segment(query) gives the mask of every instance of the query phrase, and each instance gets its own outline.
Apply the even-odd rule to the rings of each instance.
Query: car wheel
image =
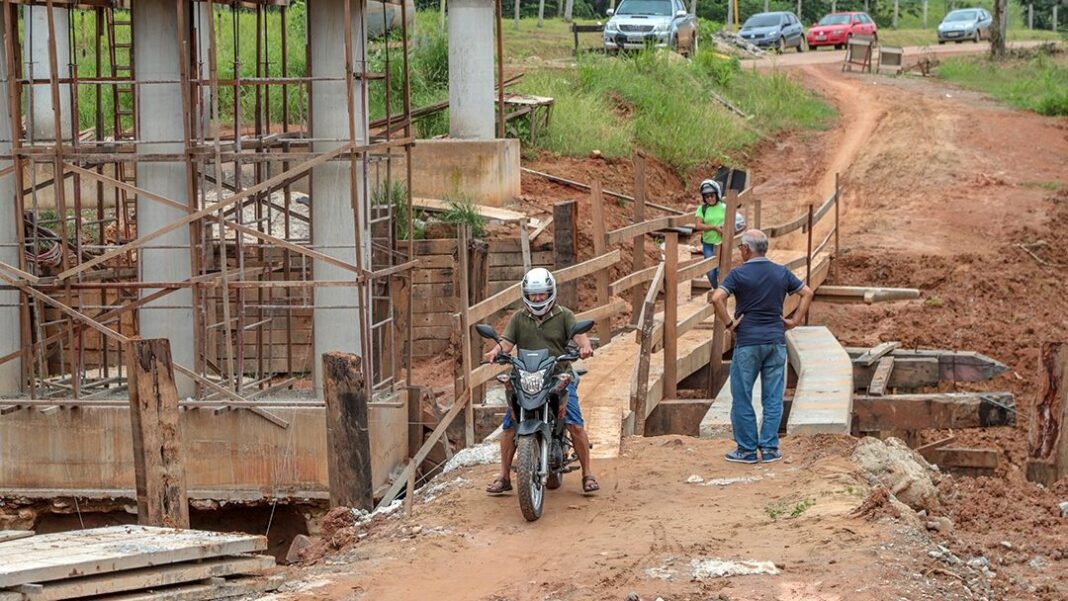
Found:
[[[786,49],[786,43],[784,37],[780,37],[777,47],[777,52],[780,54],[784,54]]]
[[[835,50],[843,50],[845,47],[845,45],[843,44],[835,44],[834,47]]]
[[[938,44],[942,45],[946,43],[945,42],[944,40],[940,40],[939,39]]]
[[[974,36],[973,41],[975,43],[979,43],[981,38],[981,35],[979,30],[977,29]]]
[[[873,43],[876,44],[878,43],[878,37],[877,33],[873,33],[872,36]]]
[[[801,38],[797,47],[797,52],[801,53],[805,51],[807,43],[805,39]]]

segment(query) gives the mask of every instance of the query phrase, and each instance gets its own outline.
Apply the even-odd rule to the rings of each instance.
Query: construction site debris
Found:
[[[884,442],[875,438],[864,438],[857,446],[851,458],[881,484],[887,488],[892,496],[917,511],[925,509],[929,511],[939,506],[936,484],[931,477],[939,473],[917,453],[899,439],[891,438]]]
[[[766,52],[753,44],[747,41],[737,34],[726,30],[719,30],[713,34],[713,42],[716,49],[720,52],[731,54],[737,54],[744,58],[757,58],[765,56]]]
[[[776,575],[781,572],[772,561],[734,561],[711,558],[696,558],[691,561],[691,576],[693,580],[701,580],[734,576],[763,574]]]
[[[1068,518],[1068,501],[1059,503],[1060,514],[1062,518]]]
[[[446,464],[443,470],[443,474],[448,473],[459,468],[487,464],[496,463],[500,461],[500,446],[496,443],[484,443],[479,445],[461,450],[452,457]]]

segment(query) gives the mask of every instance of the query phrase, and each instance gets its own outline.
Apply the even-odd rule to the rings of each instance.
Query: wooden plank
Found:
[[[1040,366],[1042,374],[1042,386],[1029,418],[1027,476],[1028,480],[1049,486],[1068,474],[1068,343],[1058,342],[1045,342],[1040,349]]]
[[[0,543],[16,540],[33,536],[35,532],[31,530],[0,530]]]
[[[646,284],[652,280],[658,268],[658,264],[631,273],[611,283],[609,287],[610,294],[614,296],[626,291],[631,290],[642,284]],[[640,298],[644,298],[644,290],[638,290],[636,292]]]
[[[524,271],[528,271],[532,268],[533,262],[531,254],[530,243],[527,218],[520,220],[519,233],[521,248],[521,258]]]
[[[883,342],[873,348],[854,360],[855,363],[862,366],[870,366],[880,359],[900,346],[900,342]]]
[[[677,396],[677,383],[678,303],[678,235],[672,232],[665,234],[664,286],[665,290],[663,348],[664,355],[663,398],[672,399]]]
[[[952,469],[967,468],[993,471],[998,467],[1001,453],[1000,451],[992,449],[950,447],[941,447],[926,450],[921,453],[928,462],[935,464],[944,469]]]
[[[518,222],[527,218],[526,214],[519,212],[507,209],[472,203],[471,207],[481,215],[485,219],[508,222]],[[422,197],[412,197],[412,206],[431,211],[440,212],[448,211],[452,208],[450,203],[445,200]]]
[[[676,217],[668,216],[664,216],[651,219],[619,228],[606,233],[606,241],[608,245],[614,245],[619,244],[629,239],[666,229],[674,226],[683,222]]]
[[[576,320],[589,320],[608,319],[627,310],[629,306],[627,302],[622,300],[616,300],[608,304],[600,306],[593,309],[576,314]]]
[[[264,578],[260,577],[226,580],[214,579],[204,584],[188,584],[157,590],[125,593],[107,596],[96,601],[209,601],[219,599],[250,596],[252,598],[260,598],[264,592],[275,590],[285,581],[285,576],[280,574]]]
[[[709,271],[716,266],[719,260],[718,257],[708,257],[685,265],[678,270],[678,281],[684,281],[691,280],[700,276],[704,276]]]
[[[549,218],[545,220],[530,233],[529,240],[532,244],[542,233],[544,233],[553,222],[553,217],[550,216]]]
[[[635,418],[634,430],[636,434],[643,435],[647,413],[648,397],[648,385],[653,341],[652,336],[655,323],[654,315],[655,311],[655,303],[665,272],[665,263],[661,262],[657,265],[657,270],[643,300],[643,309],[639,320],[638,341],[638,357],[635,364],[633,380],[630,387],[630,409],[634,412]]]
[[[890,357],[884,356],[879,360],[874,374],[868,388],[868,394],[872,396],[884,396],[891,375],[894,368],[895,359],[891,356]]]
[[[591,184],[591,203],[593,232],[592,232],[594,252],[597,256],[602,255],[607,249],[608,244],[606,240],[605,227],[604,202],[601,190],[601,184],[599,180],[594,180]],[[609,273],[605,270],[599,270],[594,274],[598,306],[606,305],[610,302],[609,282]],[[611,319],[603,318],[595,323],[600,345],[605,345],[611,342],[612,336],[612,328]]]
[[[894,367],[886,384],[886,388],[894,388],[912,390],[938,385],[940,381],[938,359],[933,357],[903,358],[890,355],[883,358],[892,358],[894,362]],[[854,363],[854,390],[867,390],[872,382],[877,366],[864,367]]]
[[[557,271],[554,275],[558,284],[570,282],[611,266],[618,262],[621,252],[617,249],[591,259]],[[470,308],[468,312],[468,318],[471,323],[483,320],[520,299],[520,283],[517,283]]]
[[[138,569],[108,574],[71,579],[37,585],[23,585],[18,589],[23,593],[25,601],[57,601],[122,592],[171,586],[178,584],[241,574],[255,574],[274,567],[276,563],[273,557],[258,555],[249,557],[211,559],[198,563],[187,563]]]
[[[80,576],[107,573],[156,565],[170,564],[266,550],[267,544],[266,537],[242,534],[232,534],[132,525],[41,535],[5,543],[0,548],[0,588],[7,588],[23,584],[40,583]]]
[[[978,428],[1014,425],[1017,417],[1013,393],[1001,392],[957,392],[951,393],[906,394],[880,396],[856,395],[853,400],[853,412],[858,430],[865,432],[873,431]]]
[[[802,326],[787,332],[787,348],[790,362],[798,376],[798,380],[787,424],[787,433],[792,434],[839,433],[848,434],[851,428],[853,409],[853,364],[845,350],[825,326]]]
[[[189,528],[189,516],[185,469],[179,420],[179,400],[175,382],[169,339],[164,339],[130,340],[126,348],[128,373],[130,378],[129,399],[133,439],[138,522],[143,525],[182,528]]]
[[[555,203],[553,207],[554,230],[553,232],[554,272],[557,272],[576,263],[577,259],[578,223],[578,211],[577,202],[572,200]],[[570,308],[577,307],[578,299],[577,284],[573,283],[561,284],[558,280],[558,303]]]
[[[834,303],[847,303],[862,302],[868,304],[892,301],[918,299],[921,294],[920,290],[908,288],[892,288],[849,286],[830,286],[824,285],[816,293],[816,300]]]
[[[488,265],[491,267],[524,267],[523,252],[501,252],[490,249],[488,255]],[[530,261],[533,266],[543,265],[548,266],[554,266],[554,251],[531,251],[530,256]]]
[[[969,351],[956,351],[932,349],[926,349],[904,350],[899,348],[891,352],[895,359],[932,357],[939,360],[939,376],[942,381],[956,381],[975,382],[988,380],[1009,370],[1008,366],[983,354]],[[854,357],[858,357],[864,354],[869,349],[855,348],[846,348],[847,352]]]
[[[323,395],[325,404],[328,476],[330,489],[330,501],[332,507],[344,506],[369,510],[373,507],[373,485],[371,472],[370,433],[368,426],[368,400],[361,357],[351,353],[327,352],[322,355]]]

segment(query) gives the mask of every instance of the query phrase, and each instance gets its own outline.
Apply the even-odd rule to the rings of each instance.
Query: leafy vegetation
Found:
[[[1013,106],[1049,116],[1059,116],[1068,115],[1068,54],[1060,52],[1051,53],[1047,50],[1034,52],[1032,57],[1016,58],[993,63],[987,58],[973,57],[948,59],[939,66],[938,75],[946,80],[966,88],[981,91]]]
[[[479,212],[477,206],[469,197],[462,195],[457,196],[447,196],[448,209],[440,214],[441,221],[457,226],[464,225],[468,226],[471,237],[481,237],[485,231],[485,220]]]

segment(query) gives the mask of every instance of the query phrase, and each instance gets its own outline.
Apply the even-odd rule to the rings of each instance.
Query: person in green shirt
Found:
[[[723,239],[726,207],[722,197],[722,189],[717,181],[710,179],[704,179],[700,185],[702,203],[696,210],[695,230],[702,232],[702,254],[706,258],[715,256],[716,246],[721,244]],[[718,288],[718,282],[719,266],[708,271],[707,275],[713,291]]]
[[[554,356],[563,355],[576,319],[572,310],[556,304],[556,280],[546,268],[533,268],[525,275],[522,282],[522,297],[526,310],[514,313],[499,341],[484,357],[485,362],[492,362],[500,353],[510,353],[514,347],[532,351],[546,349]],[[563,417],[581,466],[583,492],[588,494],[599,490],[599,485],[591,470],[589,441],[579,405],[576,380],[572,379],[567,389],[568,397]],[[514,420],[510,408],[502,421],[501,452],[501,472],[485,491],[491,494],[499,494],[512,490],[510,478],[512,460],[516,450]],[[582,359],[593,355],[592,343],[584,333],[573,337]],[[570,364],[557,364],[557,371],[570,370]]]

